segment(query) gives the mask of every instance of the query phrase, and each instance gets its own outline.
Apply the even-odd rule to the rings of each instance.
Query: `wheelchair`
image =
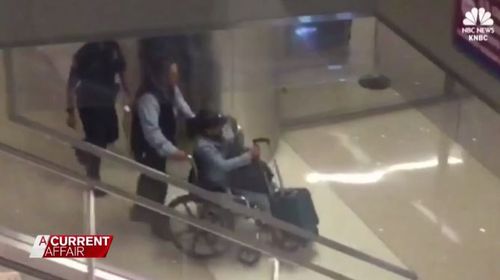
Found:
[[[258,241],[269,242],[275,246],[287,251],[297,251],[303,244],[302,240],[282,230],[274,229],[258,220],[236,214],[213,203],[203,199],[193,194],[186,194],[172,200],[167,206],[192,218],[204,221],[217,226],[233,231],[244,221],[246,230],[249,225],[252,228],[246,232],[241,232],[245,234],[251,233]],[[233,247],[232,242],[206,231],[173,219],[169,219],[168,226],[169,234],[174,245],[182,252],[186,255],[194,259],[205,260],[224,255],[227,252]],[[240,246],[237,250],[238,260],[243,264],[249,266],[255,265],[261,259],[261,253],[245,246]],[[230,199],[249,208],[258,209],[260,208],[245,196],[236,193],[230,189],[226,189],[219,192],[221,196],[225,196]],[[198,167],[194,157],[190,156],[191,169],[189,179],[190,183],[198,185]],[[268,172],[262,172],[267,187],[269,186],[273,175],[268,167]],[[242,137],[238,130],[236,136]],[[259,163],[261,164],[267,166],[265,163]]]
[[[253,227],[248,231],[259,240],[265,235],[269,235],[268,228],[259,221],[233,213],[229,210],[223,208],[209,201],[203,199],[193,194],[188,194],[175,198],[167,206],[192,218],[198,219],[229,230],[234,231],[236,226],[244,222],[246,227]],[[205,260],[220,256],[231,250],[232,242],[206,231],[173,219],[169,219],[168,231],[173,243],[181,252],[194,259]],[[260,259],[261,253],[250,248],[242,246],[237,251],[238,259],[242,264],[250,266],[255,265]],[[220,192],[220,196],[225,196],[230,199],[249,208],[258,209],[260,208],[244,196],[236,194],[229,189],[224,192]],[[190,157],[193,168],[191,174],[190,183],[197,183],[196,177],[197,171],[195,161]]]

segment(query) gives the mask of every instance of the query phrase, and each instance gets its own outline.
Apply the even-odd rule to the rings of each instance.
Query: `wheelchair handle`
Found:
[[[281,175],[281,174],[276,158],[273,157],[272,160],[273,164],[275,167],[275,172],[277,176],[278,182],[278,188],[281,189],[284,187],[283,179]],[[257,138],[253,139],[253,143],[254,145],[258,145],[260,143],[264,143],[268,145],[268,148],[271,148],[271,142],[270,138],[264,137],[259,137],[261,138]],[[271,182],[268,182],[268,186],[270,190],[270,193],[273,193],[273,191],[271,191]]]
[[[188,159],[193,171],[195,179],[198,179],[198,168],[194,159],[193,155],[190,154],[186,157],[188,157]]]
[[[256,138],[252,140],[252,141],[254,145],[258,145],[260,143],[264,143],[268,145],[269,145],[271,144],[271,140],[269,138],[263,137],[259,137],[261,138]]]

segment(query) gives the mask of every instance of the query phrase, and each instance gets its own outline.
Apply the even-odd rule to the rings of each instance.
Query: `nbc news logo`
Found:
[[[489,34],[495,34],[494,22],[489,11],[487,11],[483,8],[479,8],[474,7],[469,11],[465,13],[465,17],[463,21],[462,33],[467,35],[469,41],[487,41]]]

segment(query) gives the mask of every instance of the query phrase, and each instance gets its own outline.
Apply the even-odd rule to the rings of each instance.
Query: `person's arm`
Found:
[[[132,98],[126,78],[125,74],[127,66],[126,61],[124,57],[120,47],[118,43],[114,43],[113,45],[115,50],[115,58],[116,70],[118,74],[119,78],[120,84],[125,95],[126,96],[124,96],[127,101],[126,103],[130,103],[132,99]]]
[[[125,94],[125,98],[130,101],[132,98],[131,93],[130,93],[127,81],[125,77],[125,73],[124,72],[120,72],[118,73],[119,77],[121,86]]]
[[[75,91],[82,78],[79,75],[82,68],[85,68],[85,64],[92,58],[89,56],[91,53],[91,43],[86,43],[77,50],[73,57],[67,84],[66,92],[67,100],[66,108],[68,112],[70,111],[74,111],[75,103]]]
[[[158,102],[154,96],[150,94],[144,94],[139,100],[138,111],[140,122],[146,141],[156,150],[159,155],[166,157],[176,155],[182,153],[175,145],[164,136],[159,125],[160,106]]]
[[[133,101],[133,96],[130,91],[125,77],[125,73],[123,72],[119,72],[118,75],[119,75],[120,83],[122,88],[123,96],[123,109],[125,112],[126,113],[130,113]]]
[[[195,115],[189,105],[185,100],[183,94],[180,89],[176,84],[174,87],[174,95],[175,105],[177,109],[179,109],[186,118],[193,118],[196,116]]]
[[[75,106],[75,90],[78,84],[79,80],[77,73],[77,66],[76,59],[73,59],[73,62],[70,71],[67,83],[66,92],[66,107],[67,117],[66,122],[69,127],[74,128],[76,127]]]
[[[222,155],[217,149],[216,147],[212,146],[205,146],[200,149],[200,156],[210,163],[214,165],[221,170],[225,172],[229,172],[231,171],[250,164],[252,161],[252,156],[251,152],[247,152],[239,156],[228,159],[225,159]]]
[[[66,109],[74,109],[75,105],[75,89],[79,81],[79,79],[77,75],[76,66],[77,68],[76,62],[74,59],[70,70],[70,71],[67,83],[66,92]]]

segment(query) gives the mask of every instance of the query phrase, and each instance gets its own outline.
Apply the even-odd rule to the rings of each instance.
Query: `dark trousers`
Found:
[[[141,174],[139,177],[137,187],[137,195],[141,196],[156,202],[163,204],[166,198],[168,186],[165,182],[156,180],[147,175]],[[135,154],[135,160],[138,162],[161,172],[165,172],[166,166],[166,158],[160,156],[154,151]],[[135,204],[132,213],[133,219],[154,222],[161,218],[163,216],[153,211]]]
[[[78,109],[85,135],[84,141],[105,149],[110,144],[116,141],[118,137],[118,118],[114,107],[110,106],[97,106],[95,107],[83,107]],[[77,149],[76,153],[78,160],[85,166],[87,175],[92,178],[99,180],[100,178],[100,169],[101,161],[100,157],[94,155]]]

